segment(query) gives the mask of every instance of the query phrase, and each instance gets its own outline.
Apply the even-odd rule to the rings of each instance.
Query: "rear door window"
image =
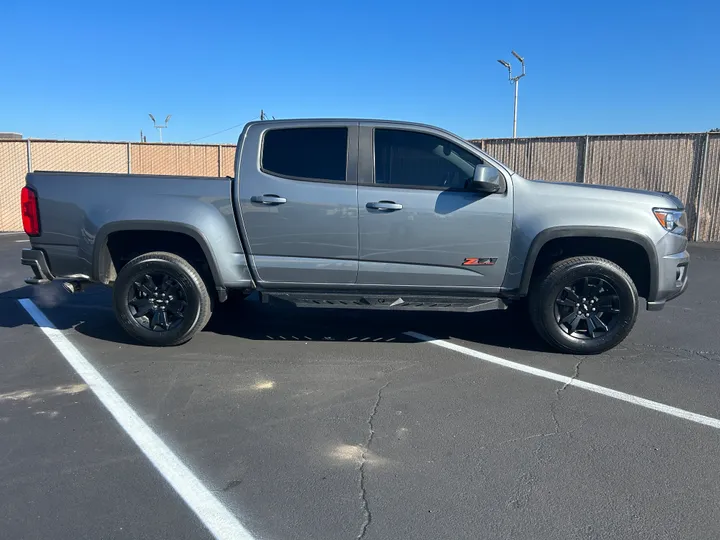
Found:
[[[348,129],[343,127],[312,127],[310,128],[290,128],[269,130],[264,134],[261,163],[262,170],[268,174],[300,180],[346,182]]]

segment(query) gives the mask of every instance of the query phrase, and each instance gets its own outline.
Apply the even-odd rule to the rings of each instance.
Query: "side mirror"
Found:
[[[480,164],[475,167],[472,181],[470,187],[475,191],[490,193],[495,193],[501,190],[502,184],[502,179],[500,171],[491,166]]]

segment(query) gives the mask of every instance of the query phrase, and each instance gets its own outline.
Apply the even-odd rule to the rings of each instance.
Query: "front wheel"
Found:
[[[639,301],[636,287],[627,273],[615,263],[599,257],[584,256],[571,258],[555,263],[534,283],[529,296],[529,306],[531,321],[541,337],[553,347],[562,351],[577,354],[597,354],[613,348],[626,338],[636,321]]]
[[[161,346],[179,345],[189,340],[206,325],[212,312],[212,302],[203,279],[194,267],[183,258],[171,253],[163,252],[152,252],[137,257],[126,264],[120,271],[114,284],[113,297],[114,311],[120,324],[126,332],[139,341],[148,345]]]

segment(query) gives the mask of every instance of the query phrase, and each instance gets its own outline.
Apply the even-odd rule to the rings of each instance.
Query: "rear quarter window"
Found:
[[[261,169],[268,174],[302,180],[327,181],[346,181],[348,129],[343,127],[318,127],[316,128],[296,128],[274,129],[266,131],[263,138]]]

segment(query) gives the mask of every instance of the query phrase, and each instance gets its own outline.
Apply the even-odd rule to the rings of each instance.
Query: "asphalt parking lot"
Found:
[[[19,249],[28,245],[23,234],[0,236],[0,481],[2,538],[210,538],[205,522],[169,484],[17,300],[28,297],[223,506],[257,539],[622,538],[716,538],[720,536],[720,429],[682,417],[487,361],[487,355],[713,418],[720,418],[720,289],[720,245],[692,245],[688,292],[657,314],[643,311],[633,333],[623,345],[598,357],[576,357],[550,352],[516,313],[450,314],[308,310],[249,302],[221,307],[203,332],[185,346],[162,350],[132,344],[114,322],[108,289],[98,287],[72,296],[57,286],[25,287]],[[440,344],[417,339],[418,334],[441,340]]]

